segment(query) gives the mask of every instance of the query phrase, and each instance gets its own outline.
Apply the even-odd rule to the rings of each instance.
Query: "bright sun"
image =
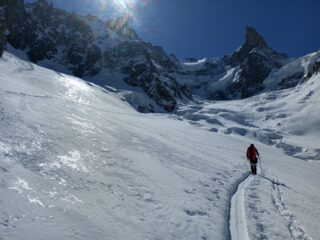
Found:
[[[140,18],[139,14],[146,6],[150,0],[96,0],[95,2],[100,9],[99,9],[102,15],[103,12],[107,12],[113,17],[120,17],[118,16],[125,17],[130,20],[134,22],[135,22],[136,25],[140,25]]]
[[[136,5],[137,0],[112,0],[112,1],[114,5],[120,13],[132,15],[132,12]]]

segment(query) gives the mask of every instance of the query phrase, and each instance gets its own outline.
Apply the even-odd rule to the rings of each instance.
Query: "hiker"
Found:
[[[258,174],[257,173],[257,169],[256,171],[257,162],[258,162],[257,156],[259,156],[259,152],[258,151],[255,147],[254,144],[252,144],[248,147],[247,152],[247,157],[250,162],[251,166],[251,173],[254,175]]]

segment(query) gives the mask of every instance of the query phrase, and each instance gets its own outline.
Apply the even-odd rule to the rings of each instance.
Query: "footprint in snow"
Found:
[[[192,211],[194,210],[186,210],[184,211],[187,215],[191,216],[195,216],[199,215],[200,216],[204,216],[208,215],[208,213],[204,211],[198,210]]]

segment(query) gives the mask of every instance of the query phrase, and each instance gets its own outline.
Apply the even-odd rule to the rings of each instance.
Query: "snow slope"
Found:
[[[183,105],[179,108],[178,113],[182,118],[189,120],[193,124],[205,129],[226,134],[234,134],[244,136],[253,140],[257,141],[280,148],[288,155],[309,161],[320,160],[320,110],[318,106],[320,105],[320,74],[315,74],[308,76],[307,80],[292,88],[281,90],[273,89],[283,80],[301,73],[307,77],[311,72],[310,67],[315,60],[319,58],[320,52],[317,52],[291,62],[270,75],[265,83],[269,90],[264,93],[244,100],[228,101],[220,101],[216,102],[199,100],[194,104],[189,104]]]
[[[208,126],[190,125],[186,118],[168,114],[141,114],[132,109],[120,93],[107,90],[77,78],[42,68],[5,53],[0,63],[0,239],[13,239],[226,239],[229,235],[229,221],[231,196],[248,174],[244,153],[252,138],[236,134],[225,134],[217,128],[217,132],[207,130]],[[245,206],[250,238],[265,236],[269,239],[290,239],[301,233],[315,238],[319,232],[317,224],[320,214],[318,203],[320,199],[319,164],[315,162],[307,162],[288,156],[280,149],[262,143],[257,145],[263,157],[263,169],[267,171],[265,176],[256,176],[245,190]],[[220,106],[224,109],[237,107],[236,101],[230,104],[222,102]],[[188,106],[189,111],[198,107]],[[212,128],[213,120],[207,122]]]

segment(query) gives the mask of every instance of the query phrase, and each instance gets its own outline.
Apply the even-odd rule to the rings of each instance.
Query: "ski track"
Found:
[[[243,180],[236,186],[235,191],[231,197],[230,205],[229,226],[229,235],[226,239],[239,240],[250,240],[247,227],[247,221],[244,202],[245,201],[244,196],[245,189],[249,184],[252,181],[253,177],[252,175],[247,175],[245,179]]]
[[[249,175],[237,185],[234,192],[231,197],[230,205],[229,226],[229,234],[227,239],[234,240],[248,240],[250,239],[248,231],[247,219],[246,215],[245,206],[245,190],[250,183],[254,178],[252,175]],[[272,201],[278,213],[282,216],[286,223],[289,232],[293,240],[313,240],[306,232],[304,228],[296,218],[289,208],[285,202],[283,198],[283,194],[281,190],[281,185],[277,176],[274,176],[272,186]]]
[[[306,232],[304,228],[299,222],[290,210],[283,198],[283,195],[280,186],[279,180],[277,176],[273,177],[274,180],[272,184],[272,200],[274,205],[276,209],[284,219],[287,224],[287,228],[288,228],[290,234],[294,240],[312,240],[312,239]]]

